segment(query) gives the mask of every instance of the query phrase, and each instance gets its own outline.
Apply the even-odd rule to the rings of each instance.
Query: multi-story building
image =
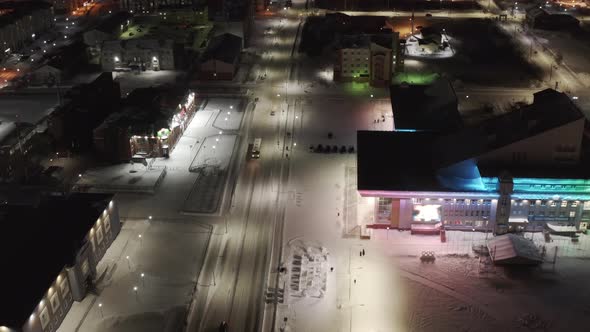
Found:
[[[175,70],[175,50],[173,40],[137,39],[123,41],[108,41],[103,43],[101,54],[101,63],[103,71],[114,71],[123,68],[133,68],[155,70]]]
[[[54,140],[57,149],[71,151],[89,151],[92,147],[93,138],[92,131],[103,122],[106,117],[110,114],[119,110],[120,98],[120,88],[118,83],[113,80],[112,73],[108,72],[100,75],[92,82],[75,86],[64,94],[62,104],[55,109],[48,117],[47,124],[48,126],[47,131]]]
[[[88,58],[86,46],[80,41],[76,41],[71,44],[61,47],[56,55],[52,56],[45,64],[35,70],[27,76],[32,85],[46,85],[53,86],[60,83],[64,80],[72,77],[77,73],[79,68],[87,63]]]
[[[239,68],[239,61],[242,48],[242,38],[232,34],[226,33],[212,38],[203,54],[199,68],[199,79],[214,80],[232,80]]]
[[[137,13],[152,12],[156,10],[167,8],[171,8],[190,7],[199,5],[198,0],[119,0],[121,8],[129,11],[133,13]]]
[[[43,2],[12,2],[0,2],[0,59],[6,55],[15,52],[24,47],[26,43],[31,41],[40,33],[48,30],[53,26],[54,22],[53,10],[50,4]]]
[[[33,146],[33,137],[36,133],[35,126],[27,123],[5,122],[0,122],[0,178],[7,181],[24,176],[29,169],[29,163],[30,152]]]
[[[133,156],[138,155],[145,157],[167,157],[171,152],[197,110],[197,100],[194,92],[189,92],[185,94],[179,94],[175,89],[146,88],[134,90],[124,101],[121,112],[112,114],[98,127],[93,132],[94,144],[98,153],[103,159],[113,162],[120,162],[129,161]]]
[[[340,46],[337,52],[337,59],[334,65],[334,79],[338,81],[354,81],[369,82],[374,86],[387,86],[391,81],[393,70],[393,45],[395,38],[390,34],[386,35],[383,34],[379,35],[359,35],[343,36],[340,42]]]
[[[534,94],[534,102],[516,111],[488,119],[477,125],[465,127],[453,132],[422,130],[385,131],[377,132],[359,131],[358,136],[358,189],[361,196],[374,198],[375,207],[374,224],[369,227],[387,227],[405,229],[436,230],[442,227],[450,229],[488,230],[500,233],[516,229],[554,228],[564,226],[586,229],[590,220],[590,175],[581,161],[582,143],[586,118],[565,94],[548,89]]]
[[[117,205],[111,194],[72,194],[64,196],[56,195],[41,196],[34,200],[14,202],[9,199],[4,201],[0,209],[0,259],[5,267],[0,288],[2,296],[2,310],[0,310],[0,331],[53,332],[57,330],[74,302],[83,300],[88,291],[92,289],[97,273],[97,265],[121,229]]]

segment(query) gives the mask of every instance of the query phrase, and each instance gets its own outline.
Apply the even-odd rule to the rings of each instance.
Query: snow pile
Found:
[[[577,232],[577,230],[575,226],[562,225],[558,224],[550,223],[546,223],[547,227],[552,231],[558,233],[573,233]]]
[[[513,234],[505,234],[491,239],[488,243],[488,248],[495,264],[539,264],[543,262],[542,257],[538,249],[532,241]]]

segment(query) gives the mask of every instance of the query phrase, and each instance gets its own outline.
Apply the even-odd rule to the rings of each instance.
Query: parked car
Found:
[[[338,151],[338,147],[337,145],[333,145],[332,147],[332,151],[333,153],[337,153]]]
[[[350,153],[354,153],[355,151],[355,150],[354,146],[349,146],[348,151]]]

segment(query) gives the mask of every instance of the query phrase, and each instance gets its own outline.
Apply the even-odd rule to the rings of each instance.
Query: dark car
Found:
[[[426,13],[425,16],[428,17],[432,17],[432,14],[428,13]]]
[[[338,146],[334,145],[332,147],[332,151],[333,153],[337,153],[338,151]]]

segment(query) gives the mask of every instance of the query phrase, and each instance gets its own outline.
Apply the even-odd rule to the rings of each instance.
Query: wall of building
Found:
[[[443,199],[435,196],[429,197],[410,198],[404,197],[390,199],[391,207],[388,211],[399,215],[386,215],[388,209],[383,203],[379,204],[379,198],[375,200],[376,223],[389,224],[389,219],[399,221],[398,228],[403,229],[409,229],[413,223],[423,223],[412,219],[416,205],[441,205],[440,222],[448,229],[489,231],[491,232],[495,230],[498,200],[494,198],[472,198],[458,193],[455,198],[450,198],[447,194]],[[574,226],[579,229],[584,229],[586,224],[590,225],[590,201],[578,200],[547,199],[543,200],[518,198],[511,200],[509,204],[509,220],[529,220],[521,225],[525,228],[539,230],[548,222]],[[436,223],[436,220],[425,223]],[[396,227],[392,221],[391,227]]]
[[[339,50],[338,62],[335,69],[339,72],[334,76],[343,81],[359,80],[360,79],[368,80],[370,67],[370,51],[368,47],[366,48],[346,48]]]
[[[579,160],[581,151],[582,138],[584,130],[584,119],[580,119],[568,124],[526,139],[489,152],[478,157],[478,163],[503,163],[516,164],[520,163],[525,164],[550,164],[554,165],[575,163]]]
[[[117,68],[126,68],[130,65],[144,65],[147,70],[175,70],[174,52],[172,43],[165,43],[164,45],[158,48],[127,48],[122,46],[117,48],[109,47],[104,47],[101,51],[101,64],[103,71],[113,71]]]
[[[111,201],[90,230],[87,236],[87,244],[80,249],[76,256],[75,265],[63,269],[33,312],[28,321],[21,329],[26,332],[53,332],[57,330],[70,308],[74,300],[82,301],[86,294],[86,276],[96,276],[96,266],[120,231],[121,225],[119,218],[118,206],[115,201]]]
[[[32,313],[29,319],[21,329],[26,332],[53,332],[57,330],[73,303],[73,298],[67,271],[64,269],[56,278],[54,282],[49,288],[44,297],[40,300],[39,304]]]
[[[371,44],[370,65],[370,81],[372,86],[388,86],[391,81],[392,73],[392,50],[373,43]]]
[[[204,62],[200,64],[199,71],[199,78],[209,80],[233,80],[234,75],[236,70],[236,65],[232,64],[225,63],[217,60],[210,60]]]
[[[7,24],[1,27],[0,28],[0,40],[3,44],[1,47],[1,54],[5,54],[5,49],[11,49],[12,53],[16,52],[33,39],[32,35],[43,32],[51,28],[54,23],[54,17],[52,7],[47,9],[39,9],[35,10],[29,15],[25,15],[16,20],[11,24]]]

